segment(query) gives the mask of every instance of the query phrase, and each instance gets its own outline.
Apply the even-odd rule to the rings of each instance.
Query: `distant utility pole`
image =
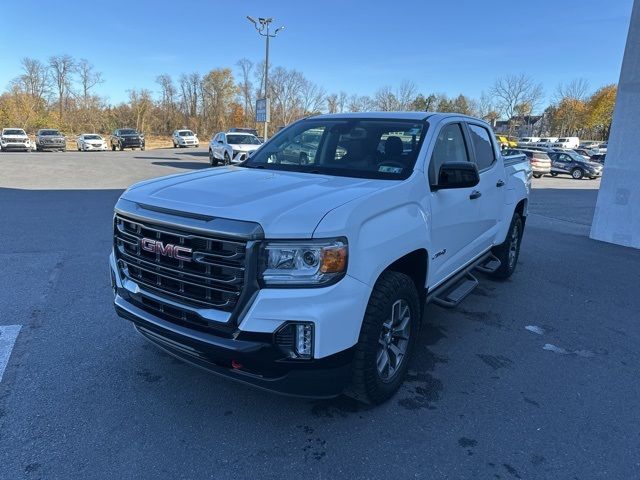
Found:
[[[247,18],[253,24],[255,28],[261,36],[265,37],[266,43],[265,63],[264,82],[264,97],[256,101],[256,122],[264,122],[264,140],[266,141],[268,137],[268,124],[270,120],[270,106],[268,86],[269,58],[269,50],[270,38],[275,38],[280,31],[284,29],[284,26],[277,28],[274,33],[269,33],[270,25],[274,18],[260,18],[256,19],[248,15]]]

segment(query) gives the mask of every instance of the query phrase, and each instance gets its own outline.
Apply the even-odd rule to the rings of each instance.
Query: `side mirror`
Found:
[[[476,164],[471,162],[449,162],[443,164],[440,168],[438,175],[438,180],[436,185],[432,185],[432,190],[467,188],[476,186],[480,180],[479,173]]]

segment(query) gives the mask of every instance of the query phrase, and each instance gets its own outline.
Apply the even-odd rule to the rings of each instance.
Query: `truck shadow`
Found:
[[[163,166],[167,166],[177,168],[191,170],[198,170],[212,167],[207,163],[188,161],[157,161],[151,163],[154,165]],[[158,158],[158,160],[164,160],[166,159]]]

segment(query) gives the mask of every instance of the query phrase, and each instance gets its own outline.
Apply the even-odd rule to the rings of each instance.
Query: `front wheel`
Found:
[[[552,177],[556,177],[558,174],[555,172],[551,172],[550,174]]]
[[[385,271],[380,276],[374,287],[366,309],[358,341],[355,347],[352,384],[346,393],[366,403],[379,404],[393,396],[402,385],[417,337],[421,311],[418,293],[415,285],[411,278],[404,274],[392,271]]]
[[[229,154],[226,152],[225,151],[224,158],[224,165],[229,165],[231,161],[230,158]]]
[[[119,150],[122,151],[124,150],[124,145],[122,144],[119,145]]]
[[[214,158],[212,150],[210,148],[209,153],[209,162],[212,167],[217,165],[217,160]]]
[[[145,149],[145,145],[142,145],[140,148],[141,151],[144,151]]]
[[[583,178],[584,174],[583,170],[579,168],[576,168],[571,171],[571,175],[573,179],[579,180]]]
[[[519,257],[520,248],[523,232],[523,225],[522,218],[518,212],[515,212],[513,216],[507,236],[505,240],[502,244],[496,246],[492,249],[492,253],[500,260],[501,265],[492,275],[497,278],[505,279],[511,276],[515,270],[516,265]]]
[[[533,177],[537,179],[541,178],[542,176],[542,174],[533,174]]]

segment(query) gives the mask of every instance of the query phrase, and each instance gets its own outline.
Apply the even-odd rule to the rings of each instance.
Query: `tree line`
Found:
[[[113,105],[96,93],[96,87],[104,81],[103,75],[86,59],[75,59],[68,55],[53,55],[45,61],[25,57],[21,62],[21,71],[0,96],[0,126],[19,126],[31,132],[44,127],[51,127],[74,133],[89,132],[105,133],[119,127],[133,127],[145,133],[167,135],[176,128],[190,128],[205,137],[215,132],[235,126],[255,127],[255,101],[264,95],[264,65],[245,58],[238,61],[234,71],[230,68],[215,68],[205,74],[197,72],[185,73],[175,78],[167,74],[157,75],[154,92],[147,88],[128,90],[128,101]],[[480,117],[493,124],[500,119],[515,119],[507,124],[508,133],[514,134],[518,125],[517,119],[530,119],[535,112],[542,113],[546,121],[540,123],[540,135],[552,134],[597,139],[608,138],[616,95],[616,85],[606,85],[591,92],[587,80],[577,79],[567,84],[558,85],[550,105],[542,105],[545,95],[542,85],[526,74],[507,75],[496,79],[491,87],[476,98],[462,94],[451,97],[443,93],[421,93],[414,82],[405,79],[397,87],[383,86],[370,96],[327,91],[297,70],[275,65],[270,69],[268,90],[271,101],[271,130],[275,130],[305,116],[326,112],[335,113],[375,110],[384,111],[404,111],[408,110],[454,112]]]

